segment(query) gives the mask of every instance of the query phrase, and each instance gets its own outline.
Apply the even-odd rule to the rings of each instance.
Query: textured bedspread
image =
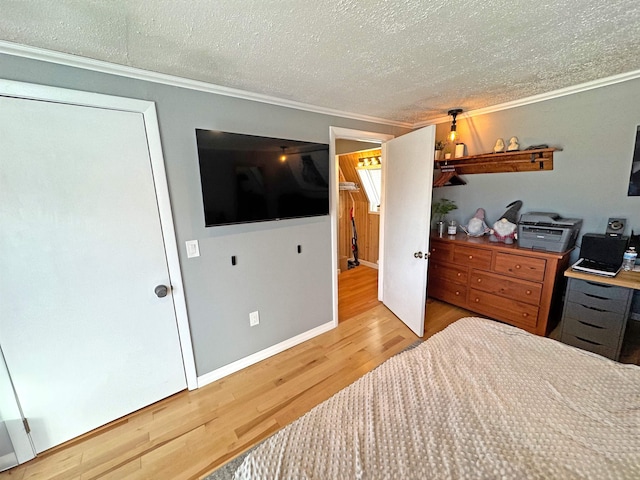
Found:
[[[430,479],[471,478],[608,479],[640,479],[640,367],[622,364],[495,322],[478,318],[467,318],[458,321],[416,348],[392,358],[259,445],[236,471],[236,479]]]

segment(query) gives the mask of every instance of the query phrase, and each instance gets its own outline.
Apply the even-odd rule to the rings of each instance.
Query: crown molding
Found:
[[[431,125],[451,122],[448,115],[414,123],[396,121],[332,109],[217,85],[209,83],[117,64],[25,45],[0,40],[0,53],[104,73],[220,95],[321,114],[396,127],[415,129]],[[509,102],[464,112],[458,117],[461,119],[503,111],[607,86],[640,78],[640,69],[629,72],[607,77]]]
[[[402,122],[337,110],[246,91],[217,85],[201,81],[188,79],[172,75],[160,73],[89,58],[0,40],[0,53],[42,61],[77,68],[130,78],[220,95],[321,114],[385,125],[411,129],[414,125],[409,122]]]
[[[457,117],[459,119],[488,114],[550,100],[590,90],[604,87],[640,78],[640,70],[637,70],[629,72],[607,77],[560,89],[545,93],[532,96],[517,100],[465,112]],[[450,116],[443,116],[422,122],[415,123],[412,128],[419,128],[429,125],[452,122]]]

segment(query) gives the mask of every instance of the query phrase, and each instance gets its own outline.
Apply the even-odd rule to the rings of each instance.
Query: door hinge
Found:
[[[23,420],[24,427],[27,434],[31,433],[30,432],[30,427],[27,419],[25,417]]]

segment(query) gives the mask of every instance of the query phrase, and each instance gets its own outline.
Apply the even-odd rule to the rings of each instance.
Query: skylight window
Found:
[[[361,184],[364,189],[369,202],[369,212],[380,212],[381,190],[381,167],[379,164],[375,166],[358,167],[357,172],[359,176]]]

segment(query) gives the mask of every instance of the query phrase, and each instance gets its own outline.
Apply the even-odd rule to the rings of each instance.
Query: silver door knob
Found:
[[[414,257],[417,258],[421,258],[423,257],[423,253],[421,251],[417,251],[419,252],[414,253]]]
[[[169,289],[167,286],[163,285],[159,285],[155,287],[154,292],[157,296],[157,297],[162,298],[168,295]]]

